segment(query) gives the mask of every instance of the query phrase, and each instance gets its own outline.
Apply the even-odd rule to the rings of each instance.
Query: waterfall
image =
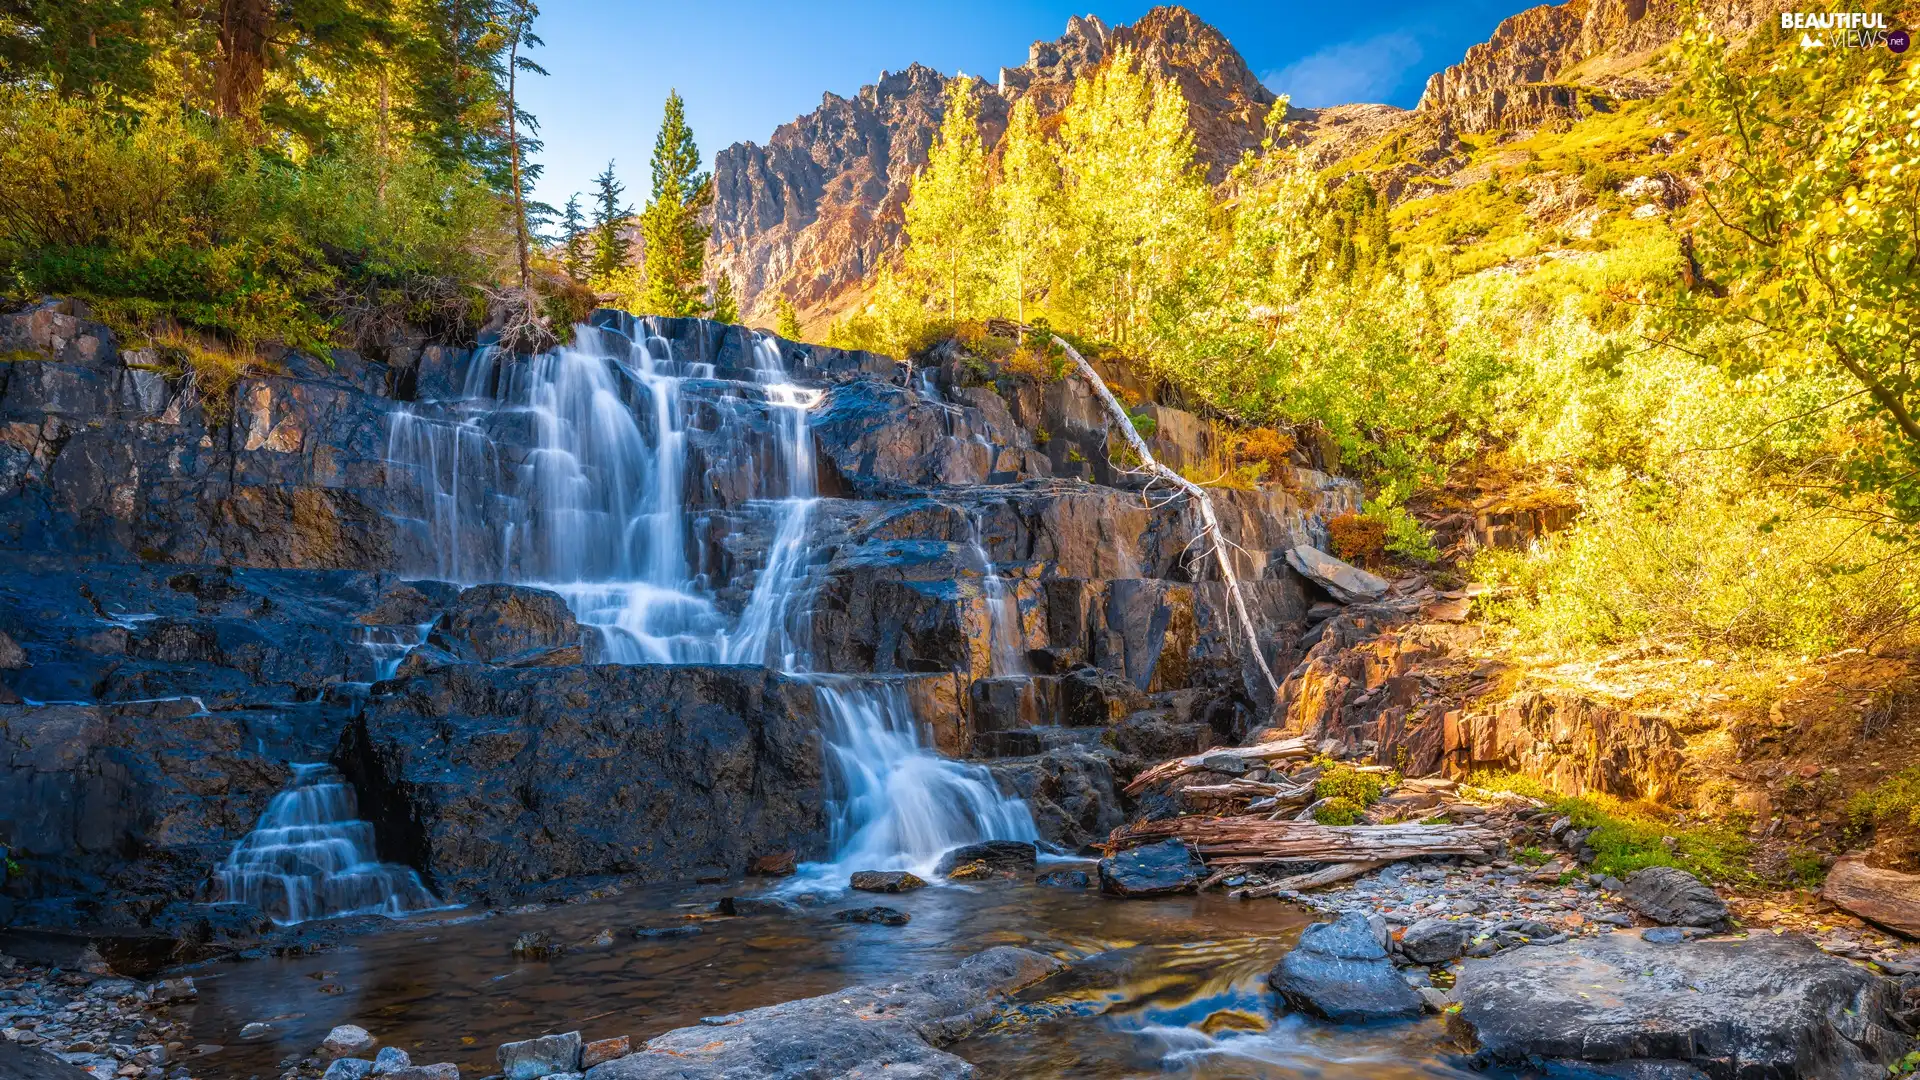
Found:
[[[979,516],[971,513],[968,517],[970,547],[982,574],[982,591],[989,618],[990,673],[994,676],[1028,675],[1032,673],[1023,648],[1024,634],[1021,624],[1017,600],[1008,584],[998,573],[983,543]]]
[[[354,793],[330,765],[296,764],[288,786],[273,797],[253,831],[241,839],[215,874],[219,901],[251,904],[283,925],[348,914],[376,913],[394,916],[439,905],[411,868],[378,862],[371,823],[358,819]]]
[[[773,338],[755,334],[747,378],[717,378],[713,364],[678,361],[652,319],[638,319],[617,328],[579,327],[573,345],[527,359],[488,351],[476,357],[460,399],[402,406],[394,415],[389,441],[390,483],[418,513],[399,522],[413,536],[421,571],[464,583],[501,579],[550,589],[565,597],[581,622],[603,631],[608,661],[624,663],[759,664],[804,677],[812,684],[828,736],[834,867],[926,866],[946,849],[983,839],[1035,839],[1033,819],[1023,801],[1002,796],[985,768],[944,759],[923,746],[908,699],[897,680],[813,673],[806,638],[818,486],[809,414],[824,392],[794,381]],[[765,514],[772,535],[752,588],[734,617],[722,608],[708,570],[689,557],[701,511],[690,497],[689,411],[719,415],[732,476],[746,479],[752,512]],[[1012,600],[981,552],[994,595]]]

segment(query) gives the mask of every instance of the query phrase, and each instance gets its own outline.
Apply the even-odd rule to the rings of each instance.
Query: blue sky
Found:
[[[705,160],[735,141],[764,141],[777,126],[817,107],[824,91],[848,96],[886,70],[898,70],[917,60],[944,72],[996,76],[999,67],[1024,64],[1030,41],[1059,37],[1070,15],[1093,13],[1111,24],[1132,22],[1153,5],[1139,0],[1091,5],[1093,0],[973,0],[964,4],[904,0],[719,0],[640,3],[633,0],[547,0],[537,27],[547,45],[533,55],[552,75],[528,80],[525,102],[540,119],[546,146],[538,195],[557,206],[612,160],[636,203],[644,198],[647,162],[667,91],[680,90]],[[1197,0],[1187,6],[1223,31],[1267,84],[1305,106],[1372,100],[1412,107],[1429,73],[1458,60],[1469,45],[1487,38],[1499,20],[1529,5],[1519,0],[1465,0],[1459,3],[1310,4],[1284,0]]]

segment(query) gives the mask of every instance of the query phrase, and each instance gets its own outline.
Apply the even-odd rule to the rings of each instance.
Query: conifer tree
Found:
[[[776,300],[776,318],[775,331],[777,335],[791,341],[800,341],[802,330],[795,306],[790,299],[783,295]]]
[[[994,252],[997,291],[1002,299],[1009,302],[1017,325],[1026,325],[1028,301],[1046,293],[1059,247],[1063,206],[1060,171],[1054,152],[1044,135],[1031,97],[1021,99],[1013,108],[1002,146],[1001,177],[992,192],[993,221],[997,231]]]
[[[942,125],[927,162],[914,182],[905,213],[905,227],[910,241],[906,251],[906,270],[937,299],[949,320],[975,313],[984,275],[980,256],[990,232],[990,205],[986,159],[979,132],[974,80],[962,77],[950,84]]]
[[[719,275],[713,287],[710,319],[725,323],[737,323],[741,320],[737,298],[730,276],[723,271]]]
[[[676,316],[695,316],[707,313],[709,308],[702,283],[707,227],[700,224],[699,215],[712,198],[711,176],[700,171],[700,157],[692,132],[685,119],[683,99],[673,90],[668,97],[652,157],[652,196],[640,219],[644,251],[646,279],[640,303],[646,313]]]
[[[518,77],[521,72],[544,75],[548,72],[523,54],[524,49],[541,45],[543,41],[530,29],[539,9],[530,0],[504,0],[499,32],[506,42],[504,115],[510,168],[510,196],[513,209],[519,284],[525,290],[530,283],[530,251],[532,235],[526,191],[530,181],[538,177],[538,169],[525,161],[526,157],[540,149],[540,143],[531,137],[537,133],[537,121],[518,106]]]
[[[626,266],[630,251],[630,243],[623,231],[632,214],[632,207],[620,204],[625,188],[615,177],[614,164],[611,160],[606,169],[594,179],[596,190],[592,230],[593,249],[591,264],[591,280],[598,282],[608,280]]]
[[[580,209],[578,193],[570,196],[563,209],[561,224],[563,243],[562,265],[569,278],[576,282],[585,281],[588,258],[586,225]]]

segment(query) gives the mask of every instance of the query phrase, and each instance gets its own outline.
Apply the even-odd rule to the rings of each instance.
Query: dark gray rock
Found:
[[[873,907],[841,910],[835,914],[835,918],[843,922],[871,923],[892,926],[906,925],[911,919],[907,913],[885,906],[871,906]]]
[[[0,1040],[0,1080],[94,1080],[93,1074],[58,1058],[41,1048],[25,1046],[10,1040]]]
[[[405,1050],[395,1047],[382,1047],[374,1058],[372,1075],[384,1075],[412,1065],[409,1055]]]
[[[1112,895],[1133,898],[1154,897],[1194,892],[1205,875],[1205,867],[1195,853],[1183,842],[1171,839],[1126,850],[1099,861],[1098,868],[1101,890]]]
[[[855,890],[886,893],[898,893],[911,891],[926,887],[927,882],[908,871],[856,871],[850,877],[850,887]]]
[[[966,1036],[993,1017],[1003,998],[1064,968],[1062,961],[1025,950],[1002,946],[979,954],[951,969],[920,975],[891,985],[854,987],[821,996],[719,1017],[654,1038],[638,1052],[590,1069],[587,1080],[816,1080],[852,1076],[960,1077],[973,1072],[969,1064],[937,1049]]]
[[[1714,890],[1686,871],[1672,867],[1647,867],[1630,875],[1622,892],[1622,901],[1639,914],[1660,924],[1717,928],[1727,925],[1728,910],[1725,903]]]
[[[345,735],[337,761],[361,794],[361,813],[377,825],[383,858],[420,867],[443,899],[503,898],[532,883],[595,875],[624,875],[643,881],[683,879],[714,865],[738,876],[752,858],[769,851],[818,851],[825,840],[823,753],[812,688],[769,671],[747,667],[627,666],[515,669],[465,664],[385,684]]]
[[[1332,923],[1318,923],[1305,929],[1297,946],[1281,959],[1269,975],[1268,982],[1291,1006],[1335,1022],[1352,1023],[1419,1016],[1424,1008],[1420,997],[1395,970],[1366,919],[1357,912],[1348,912]]]
[[[944,877],[957,867],[975,863],[984,863],[989,871],[1001,875],[1032,874],[1037,864],[1037,850],[1034,844],[1018,841],[989,841],[957,848],[943,855],[935,872]]]
[[[497,1048],[496,1059],[506,1080],[538,1080],[553,1074],[574,1072],[578,1068],[583,1042],[580,1032],[576,1031],[503,1044]]]
[[[449,611],[440,617],[427,644],[463,660],[500,664],[583,643],[583,630],[561,596],[543,589],[516,585],[490,584],[464,589]],[[583,662],[577,654],[571,662]]]
[[[373,1074],[375,1063],[368,1059],[347,1057],[333,1060],[328,1066],[321,1080],[363,1080]]]
[[[1398,943],[1408,960],[1422,964],[1442,964],[1459,956],[1472,940],[1477,924],[1470,920],[1450,920],[1438,918],[1423,918],[1408,927]]]
[[[1058,870],[1039,875],[1035,879],[1035,884],[1046,887],[1084,890],[1092,887],[1095,879],[1084,870]]]
[[[1897,1029],[1892,1013],[1897,993],[1894,982],[1826,953],[1798,934],[1655,945],[1630,932],[1615,932],[1548,947],[1514,950],[1464,966],[1452,995],[1464,1006],[1450,1021],[1457,1040],[1475,1049],[1482,1063],[1515,1065],[1538,1058],[1616,1065],[1642,1061],[1696,1068],[1713,1077],[1766,1077],[1784,1080],[1864,1080],[1885,1076],[1885,1065],[1904,1052],[1908,1041]]]
[[[1335,599],[1344,603],[1358,603],[1380,599],[1390,586],[1386,580],[1307,545],[1297,545],[1286,552],[1286,562],[1303,576],[1323,587]]]

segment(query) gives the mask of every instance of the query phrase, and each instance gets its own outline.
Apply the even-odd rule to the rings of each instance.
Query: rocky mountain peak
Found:
[[[825,93],[820,108],[777,129],[765,145],[738,143],[719,152],[715,163],[711,266],[732,276],[748,320],[769,322],[778,297],[785,295],[804,311],[827,309],[869,275],[900,241],[903,208],[913,176],[923,164],[944,115],[949,77],[917,62],[902,70],[885,72],[850,98]],[[1074,83],[1103,64],[1117,47],[1128,47],[1149,72],[1176,81],[1187,98],[1198,154],[1215,179],[1261,138],[1266,111],[1274,99],[1223,34],[1181,6],[1156,7],[1131,26],[1111,27],[1094,15],[1072,16],[1060,38],[1032,43],[1025,66],[1000,69],[997,84],[978,89],[983,137],[990,147],[999,140],[1011,104],[1029,96],[1042,116],[1057,114],[1069,103]]]

